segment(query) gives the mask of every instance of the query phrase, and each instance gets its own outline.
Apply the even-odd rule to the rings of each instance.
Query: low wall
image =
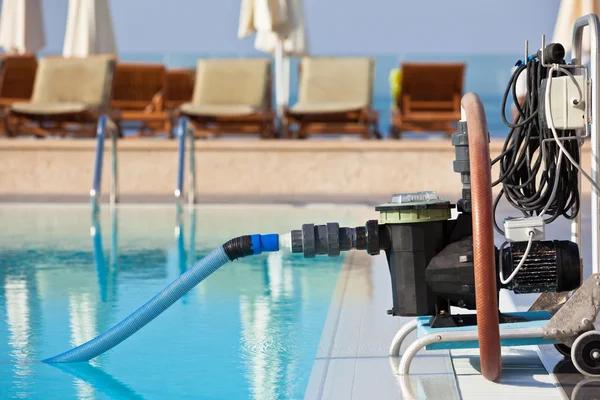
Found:
[[[264,140],[225,140],[200,140],[196,142],[197,193],[201,196],[214,196],[242,198],[246,196],[282,197],[287,198],[315,196],[319,197],[368,196],[387,199],[391,193],[436,190],[441,193],[459,194],[461,187],[459,175],[453,172],[454,149],[449,140],[403,140],[399,141],[325,140],[292,141]],[[87,196],[91,186],[95,149],[94,140],[7,140],[0,140],[0,190],[2,195],[63,196]],[[118,143],[119,186],[121,195],[173,196],[177,171],[177,142],[168,140],[123,140]],[[108,193],[110,169],[110,144],[107,140],[102,188],[104,193]],[[590,149],[587,143],[583,148],[584,167],[589,171]],[[491,144],[492,157],[501,151],[502,142],[494,140]],[[584,181],[583,190],[589,193],[591,187]],[[492,176],[498,176],[495,169]]]

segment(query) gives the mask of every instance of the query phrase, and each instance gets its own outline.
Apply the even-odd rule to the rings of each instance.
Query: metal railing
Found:
[[[188,204],[191,205],[195,204],[195,187],[196,182],[195,175],[195,140],[193,127],[186,116],[179,119],[177,130],[178,148],[178,167],[176,187],[174,194],[177,205],[181,207],[184,188],[185,162],[186,148],[186,144],[190,145],[187,153],[189,153],[189,166],[188,189]]]
[[[118,191],[117,168],[117,142],[118,130],[116,125],[107,115],[103,115],[98,119],[97,130],[97,140],[94,173],[92,187],[90,191],[90,195],[93,211],[96,212],[99,210],[99,205],[101,190],[102,173],[104,153],[104,146],[107,133],[109,133],[111,138],[111,159],[110,192],[110,204],[113,208],[119,200]]]
[[[600,176],[598,167],[600,151],[599,131],[600,105],[600,93],[599,89],[600,71],[600,63],[598,47],[599,43],[599,28],[600,22],[598,16],[594,14],[589,14],[577,19],[573,28],[572,51],[572,64],[582,64],[582,50],[583,28],[587,26],[589,27],[588,31],[590,35],[590,65],[591,109],[590,115],[591,123],[591,177],[596,184],[600,184]],[[600,200],[598,192],[592,184],[591,205],[592,260],[592,273],[599,273],[600,251],[600,247],[598,241],[600,238]],[[572,235],[581,249],[581,211],[573,222],[572,231]],[[582,175],[579,171],[578,177],[580,193]]]

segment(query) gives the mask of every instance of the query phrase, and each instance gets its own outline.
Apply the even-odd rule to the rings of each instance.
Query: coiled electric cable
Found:
[[[510,205],[522,212],[524,216],[543,215],[547,224],[562,216],[568,219],[574,219],[579,211],[580,201],[578,189],[578,171],[572,162],[564,162],[560,147],[555,140],[546,140],[555,138],[552,131],[540,123],[540,115],[544,99],[539,97],[542,81],[547,78],[548,71],[536,56],[531,56],[526,62],[518,64],[509,81],[504,94],[502,104],[502,118],[505,124],[510,130],[503,145],[501,154],[492,161],[492,165],[499,164],[499,177],[492,185],[503,185],[494,202],[493,210],[495,215],[500,199],[505,198]],[[562,140],[562,147],[575,162],[579,164],[579,140]],[[520,105],[516,93],[517,80],[522,73],[526,73],[527,93],[524,100]],[[517,114],[514,122],[509,122],[506,117],[506,105],[511,94]],[[576,136],[576,130],[563,130],[558,134],[562,139]],[[496,220],[494,221],[495,229],[504,235]]]

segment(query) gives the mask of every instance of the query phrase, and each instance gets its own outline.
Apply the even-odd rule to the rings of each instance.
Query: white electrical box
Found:
[[[516,242],[522,242],[529,241],[531,231],[533,234],[533,240],[545,240],[545,222],[541,216],[533,216],[535,217],[530,217],[508,218],[504,220],[504,225],[505,237],[507,241]]]
[[[587,86],[583,75],[577,75],[573,76],[552,77],[550,99],[552,119],[554,127],[559,130],[574,129],[580,129],[584,128],[587,122],[586,114],[587,100]],[[545,98],[547,87],[547,78],[543,83],[542,98],[538,99],[543,109],[544,123],[545,127],[550,127],[549,123],[550,113],[545,108]]]

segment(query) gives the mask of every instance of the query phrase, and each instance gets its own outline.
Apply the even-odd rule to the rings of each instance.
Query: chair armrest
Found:
[[[164,92],[160,89],[153,97],[151,102],[148,106],[144,108],[144,112],[150,113],[153,112],[162,112],[164,109],[164,105],[165,101],[164,96]]]
[[[410,113],[411,105],[411,98],[409,94],[403,93],[405,94],[401,94],[402,98],[402,108],[400,111],[401,113],[405,115]]]

